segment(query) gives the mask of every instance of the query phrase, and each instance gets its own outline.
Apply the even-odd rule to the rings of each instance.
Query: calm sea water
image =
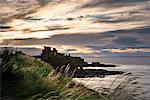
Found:
[[[137,77],[135,81],[137,82],[137,86],[138,86],[137,90],[141,93],[143,92],[143,95],[141,95],[144,99],[145,100],[150,100],[150,65],[120,65],[117,67],[95,67],[93,68],[95,69],[99,69],[114,70],[118,70],[127,72],[131,72],[133,77]],[[94,89],[98,91],[100,87],[104,87],[107,88],[111,87],[112,83],[116,78],[120,77],[121,76],[115,75],[109,75],[111,76],[107,76],[104,78],[100,78],[96,77],[92,78],[77,78],[73,79],[75,80],[82,83],[88,87]],[[120,78],[118,81],[122,81],[121,80],[119,80],[124,78]],[[86,67],[88,68],[92,68],[94,67]],[[139,100],[141,100],[140,98]]]

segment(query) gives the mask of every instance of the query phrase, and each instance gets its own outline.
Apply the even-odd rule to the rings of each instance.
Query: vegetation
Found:
[[[122,82],[114,88],[112,89],[106,89],[102,91],[106,92],[105,91],[109,92],[106,94],[96,92],[90,89],[88,89],[82,85],[73,81],[71,77],[68,77],[68,74],[69,66],[65,67],[65,73],[63,74],[54,70],[53,67],[39,59],[25,55],[24,55],[20,53],[13,54],[9,53],[6,49],[2,55],[1,53],[1,62],[0,67],[1,75],[1,85],[0,83],[1,89],[1,99],[4,100],[135,100],[136,95],[135,97],[134,91],[130,91],[128,87],[136,83],[132,83],[133,79],[129,78]]]
[[[71,78],[67,77],[67,72],[65,76],[60,73],[56,73],[54,69],[49,65],[42,61],[29,56],[17,54],[13,55],[6,52],[1,56],[2,60],[1,67],[1,74],[2,78],[1,82],[1,92],[2,90],[1,99],[4,100],[19,100],[30,99],[28,100],[37,99],[43,100],[46,99],[50,99],[77,100],[92,100],[90,99],[99,100],[103,100],[104,98],[97,93],[92,90],[86,88],[80,84],[73,82]]]

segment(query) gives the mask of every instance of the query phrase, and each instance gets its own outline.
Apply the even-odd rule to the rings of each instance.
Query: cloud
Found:
[[[101,6],[106,7],[114,7],[125,6],[130,5],[134,3],[140,3],[148,1],[149,0],[94,0],[94,2],[91,0],[87,0],[90,1],[80,7],[81,8],[86,8],[99,7]]]
[[[37,55],[38,55],[42,53],[42,50],[38,48],[32,47],[16,47],[18,48],[11,47],[7,47],[8,50],[12,51],[12,53],[16,51],[21,51],[26,54],[29,55],[34,55],[32,56]],[[6,49],[4,47],[0,47],[0,54]],[[33,51],[34,51],[34,52],[33,53]]]
[[[0,25],[0,29],[10,29],[12,27],[10,26],[6,26]]]
[[[76,49],[68,49],[64,50],[67,52],[78,51]]]
[[[0,23],[0,32],[4,32],[9,31],[10,28],[11,30],[11,26],[7,25],[1,25]]]
[[[139,48],[137,49],[133,48],[135,49],[131,48],[126,48],[124,49],[108,49],[109,52],[122,53],[126,53],[139,52],[150,52],[150,48],[145,48],[147,49]]]
[[[150,28],[145,27],[141,27],[141,28],[130,29],[120,30],[109,31],[105,32],[95,33],[85,33],[87,34],[80,33],[68,34],[64,34],[52,35],[51,37],[47,38],[40,39],[38,38],[34,38],[16,39],[10,40],[11,42],[9,43],[20,45],[30,45],[28,44],[33,45],[31,44],[36,45],[34,44],[40,45],[44,44],[51,45],[74,45],[89,46],[96,46],[107,47],[114,48],[118,46],[119,47],[125,47],[134,46],[140,44],[142,45],[146,44],[148,45],[146,40],[144,39],[147,37],[149,37],[149,32]]]
[[[64,0],[2,0],[0,1],[1,5],[0,15],[1,23],[5,23],[11,21],[13,19],[19,19],[23,18],[28,15],[33,13],[37,12],[37,9],[40,9],[38,8],[43,7],[50,3],[59,3]]]
[[[60,30],[58,31],[63,30],[67,30],[71,28],[67,26],[45,26],[45,29],[31,29],[33,28],[29,29],[28,28],[26,29],[21,30],[24,31],[22,32],[26,34],[27,33],[40,32],[51,31],[55,31]],[[18,31],[19,31],[19,30],[18,29]]]
[[[88,0],[83,0],[79,1],[73,0],[23,0],[16,2],[19,0],[3,0],[3,6],[0,8],[2,9],[0,13],[2,18],[5,25],[1,27],[2,31],[0,34],[0,46],[5,45],[8,40],[9,45],[14,46],[39,46],[41,47],[45,45],[52,45],[57,47],[66,46],[64,51],[72,52],[78,55],[82,54],[81,51],[89,52],[89,56],[93,56],[97,57],[99,55],[107,56],[114,55],[120,55],[124,56],[126,53],[112,52],[106,50],[116,49],[122,51],[126,50],[130,48],[134,49],[149,48],[150,29],[149,26],[150,20],[149,14],[150,4],[149,0]],[[140,52],[141,55],[145,55],[144,53]],[[6,22],[8,21],[13,20],[10,22]]]
[[[118,38],[113,40],[113,42],[123,45],[125,45],[130,46],[128,45],[132,46],[137,45],[143,43],[136,38],[132,37],[118,37]]]

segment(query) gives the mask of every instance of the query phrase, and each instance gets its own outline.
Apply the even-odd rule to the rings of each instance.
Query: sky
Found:
[[[4,47],[7,46],[20,48],[20,49],[29,54],[33,55],[41,53],[41,49],[45,46],[49,46],[57,48],[60,52],[69,53],[74,56],[80,56],[89,59],[93,58],[97,59],[101,58],[124,57],[143,57],[150,58],[150,1],[148,0],[0,0],[1,7],[0,12],[0,47]]]

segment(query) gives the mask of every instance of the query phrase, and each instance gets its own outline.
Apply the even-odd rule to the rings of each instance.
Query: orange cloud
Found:
[[[129,53],[132,52],[130,53],[135,52],[150,52],[150,49],[144,49],[142,48],[138,49],[134,49],[128,48],[130,49],[123,49],[125,50],[119,49],[110,49],[110,52],[119,53]]]

